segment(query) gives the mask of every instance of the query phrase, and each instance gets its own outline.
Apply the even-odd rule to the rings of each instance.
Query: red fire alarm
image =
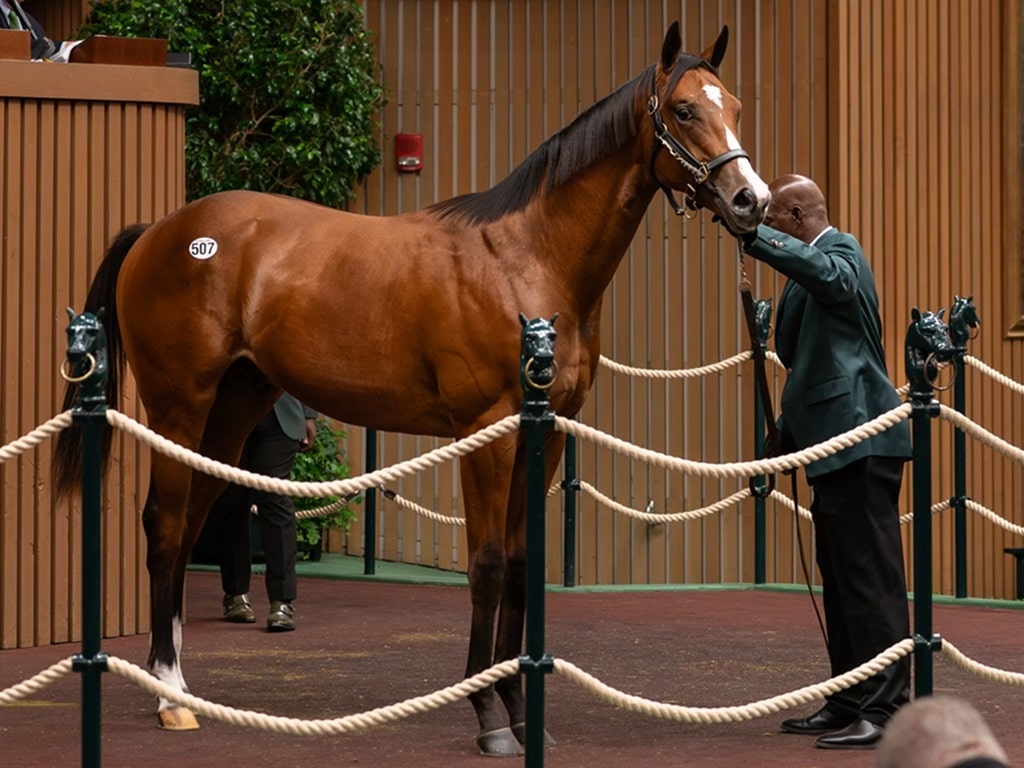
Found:
[[[400,133],[395,136],[396,164],[399,172],[413,172],[420,171],[423,167],[423,139],[422,134],[412,134]]]

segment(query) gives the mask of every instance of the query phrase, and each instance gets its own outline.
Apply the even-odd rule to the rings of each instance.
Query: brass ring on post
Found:
[[[66,369],[70,361],[66,358],[62,363],[59,370],[61,377],[66,381],[70,383],[79,383],[89,378],[96,371],[96,361],[94,356],[90,353],[86,353],[86,357],[89,363],[88,369],[83,375],[75,377],[68,374]]]
[[[557,377],[558,371],[558,366],[556,361],[552,360],[551,366],[554,370],[551,381],[545,385],[539,384],[535,382],[531,375],[530,370],[536,358],[531,356],[524,366],[524,376],[533,388],[543,390],[549,389],[554,383]]]
[[[929,363],[932,363],[936,369],[936,378],[943,368],[950,367],[953,371],[953,376],[949,384],[940,387],[935,384],[933,379],[929,382],[932,389],[938,392],[943,392],[949,390],[955,382],[957,371],[956,366],[948,364],[942,365],[938,360],[934,353],[929,353],[925,360],[923,371],[927,377]]]

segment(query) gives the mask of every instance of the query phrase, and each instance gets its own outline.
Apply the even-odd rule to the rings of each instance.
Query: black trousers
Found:
[[[246,594],[250,588],[251,568],[250,509],[253,504],[257,506],[259,528],[266,560],[266,589],[269,601],[296,599],[296,533],[295,508],[289,496],[260,491],[232,484],[222,494],[211,509],[210,520],[220,525],[221,556],[220,561],[222,588],[227,595]],[[298,449],[298,443],[283,432],[272,409],[249,435],[238,466],[260,474],[285,479],[289,477]]]
[[[910,636],[909,614],[898,506],[904,460],[884,457],[866,457],[836,471],[812,479],[813,497],[811,509],[815,525],[817,561],[822,576],[823,600],[832,677],[864,663],[893,644]],[[852,713],[882,726],[909,698],[910,658],[906,657],[857,685],[828,697],[828,706]]]

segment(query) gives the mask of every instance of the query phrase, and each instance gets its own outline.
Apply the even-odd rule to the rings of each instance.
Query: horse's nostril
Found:
[[[750,188],[746,187],[736,193],[732,201],[733,209],[739,211],[752,211],[755,207],[757,203],[757,199],[753,192]]]

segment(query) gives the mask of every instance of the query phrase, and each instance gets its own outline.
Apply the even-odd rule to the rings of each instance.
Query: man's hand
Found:
[[[757,232],[756,228],[750,232],[744,233],[737,233],[731,229],[725,219],[716,213],[712,217],[712,222],[720,224],[723,227],[734,237],[739,241],[744,250],[748,250],[757,237]]]
[[[309,450],[313,445],[316,439],[317,425],[315,418],[307,418],[305,421],[305,436],[299,442],[299,452],[304,452]]]

